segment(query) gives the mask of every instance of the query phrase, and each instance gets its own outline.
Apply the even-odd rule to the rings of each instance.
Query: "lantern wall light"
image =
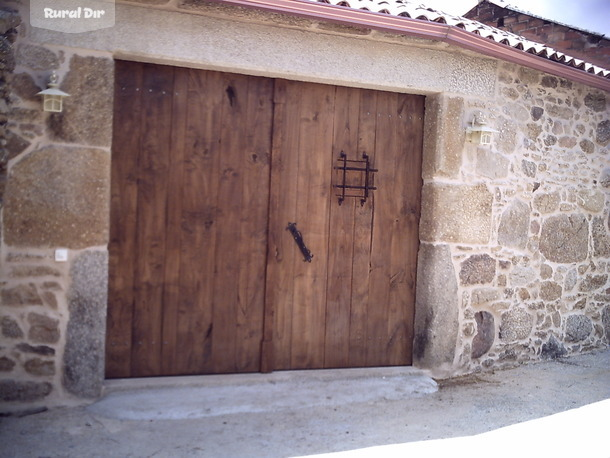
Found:
[[[466,131],[468,136],[468,140],[473,143],[481,145],[487,145],[491,144],[492,138],[492,134],[498,132],[498,131],[487,126],[485,122],[480,118],[474,116],[471,122]]]
[[[58,89],[58,79],[57,75],[54,71],[51,76],[48,84],[48,88],[42,91],[37,94],[43,96],[43,110],[47,112],[62,112],[63,104],[63,98],[70,95]]]

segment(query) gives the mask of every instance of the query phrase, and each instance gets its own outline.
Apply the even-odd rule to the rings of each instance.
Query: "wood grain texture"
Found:
[[[249,77],[246,95],[247,101],[247,111],[245,145],[242,159],[244,170],[242,175],[243,185],[242,211],[240,217],[240,239],[241,245],[239,257],[240,263],[237,324],[237,341],[239,345],[236,360],[237,372],[259,371],[260,365],[260,355],[261,335],[264,324],[265,281],[269,194],[270,166],[273,117],[273,80]]]
[[[355,207],[361,204],[355,199],[347,199],[340,206],[336,197],[336,188],[331,188],[329,224],[329,243],[326,255],[328,259],[328,273],[326,299],[326,326],[324,367],[349,367],[351,302],[352,301],[355,216]],[[350,159],[361,159],[357,152],[359,121],[360,90],[337,87],[335,97],[335,107],[333,123],[333,142],[329,164],[334,179],[333,185],[340,184],[341,174],[334,168],[342,152],[348,154]]]
[[[411,364],[420,196],[424,98],[417,96],[139,63],[117,62],[112,172],[109,300],[106,367],[108,377],[220,373]],[[337,160],[342,150],[353,160],[369,155],[377,188],[362,206],[359,198],[348,198],[339,206],[336,194]],[[295,222],[314,258],[307,263],[286,226]]]
[[[303,262],[300,257],[295,262],[291,354],[291,368],[298,369],[324,367],[324,350],[326,303],[326,289],[328,258],[326,254],[328,249],[329,229],[328,221],[331,187],[331,158],[329,153],[332,149],[332,127],[335,87],[308,83],[293,83],[293,91],[301,93],[299,124],[293,128],[301,130],[298,147],[299,167],[297,179],[298,199],[296,209],[296,220],[305,242],[315,257],[311,263]],[[297,248],[295,243],[293,250]]]
[[[218,163],[220,155],[218,148],[217,120],[219,116],[222,97],[220,75],[192,70],[188,73],[187,120],[187,128],[185,134],[185,160],[183,166],[183,178],[181,194],[181,258],[180,299],[177,305],[178,309],[177,329],[179,350],[176,359],[178,373],[204,373],[212,370],[211,355],[211,333],[213,325],[211,302],[212,298],[214,260],[216,251],[217,180]]]
[[[369,307],[370,265],[372,242],[372,234],[374,210],[376,201],[376,191],[372,196],[365,205],[355,205],[354,212],[353,273],[349,339],[350,344],[349,367],[367,366],[367,360]],[[377,111],[377,92],[369,90],[362,90],[360,99],[358,139],[357,147],[358,155],[367,154],[370,158],[372,165],[376,167],[375,143],[376,139]]]
[[[263,371],[291,368],[292,330],[294,291],[293,280],[297,263],[301,262],[293,240],[286,230],[288,222],[297,222],[298,190],[296,186],[299,168],[298,148],[300,136],[300,130],[293,127],[299,124],[300,113],[297,108],[300,103],[300,94],[292,89],[292,83],[285,80],[277,80],[275,84],[274,105],[274,122],[271,177],[269,226],[268,235],[268,259],[266,287],[266,340]]]
[[[188,70],[176,68],[174,72],[174,84],[171,117],[169,158],[166,235],[163,296],[161,367],[161,374],[181,373],[181,369],[178,364],[180,353],[180,336],[178,332],[178,317],[180,297],[181,265],[181,251],[182,187],[184,172],[185,148],[185,138],[187,123],[187,116],[186,103],[188,95]]]
[[[139,155],[138,203],[136,236],[137,252],[135,271],[135,297],[137,311],[134,315],[132,346],[132,370],[140,376],[156,375],[161,372],[161,345],[163,284],[165,249],[167,198],[167,181],[169,170],[169,158],[167,153],[170,143],[173,82],[173,71],[171,67],[155,68],[147,65],[144,70],[142,89],[142,98],[141,139]]]
[[[368,309],[367,318],[367,365],[387,365],[386,351],[389,301],[390,274],[389,265],[393,222],[390,208],[391,202],[395,197],[393,192],[394,128],[390,114],[395,106],[394,97],[389,93],[377,93],[377,109],[375,143],[375,167],[379,170],[376,174],[375,181],[377,188],[373,202],[374,212],[372,231],[369,284]]]
[[[125,345],[108,345],[108,377],[255,371],[259,370],[263,315],[272,111],[273,80],[144,64],[119,63],[117,74],[133,87],[131,98],[124,98],[116,111],[128,119],[118,117],[114,143],[116,148],[113,218],[116,246],[111,257],[114,282],[110,289],[109,320],[109,343],[123,339]],[[126,193],[125,179],[135,174],[131,193]],[[141,106],[137,117],[128,109]],[[128,82],[140,74],[140,82]],[[130,278],[131,285],[122,286]]]
[[[106,372],[108,377],[126,377],[131,375],[132,326],[135,300],[134,293],[135,238],[137,221],[138,187],[137,177],[138,171],[138,154],[141,137],[140,127],[142,108],[141,92],[136,89],[142,86],[143,69],[141,65],[118,61],[115,68],[115,87],[113,129],[113,142],[111,168],[111,200],[109,258],[109,289],[106,340]],[[124,109],[129,106],[129,110]]]

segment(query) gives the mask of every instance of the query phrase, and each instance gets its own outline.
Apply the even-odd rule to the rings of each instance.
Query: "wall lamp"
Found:
[[[37,95],[43,95],[43,110],[47,112],[62,112],[63,104],[63,98],[70,96],[70,95],[58,89],[58,78],[56,72],[53,72],[50,78],[47,89],[40,91]]]
[[[474,116],[471,123],[467,128],[466,132],[468,136],[468,140],[473,143],[481,145],[487,145],[491,144],[492,138],[492,134],[498,132],[498,131],[487,126],[485,122],[481,119],[476,116]]]

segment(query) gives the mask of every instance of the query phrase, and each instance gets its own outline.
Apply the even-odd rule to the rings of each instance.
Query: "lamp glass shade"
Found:
[[[467,132],[469,136],[470,142],[482,145],[487,145],[491,144],[492,140],[492,134],[498,132],[497,130],[490,128],[486,125],[482,123],[477,123],[476,125],[473,121],[473,124],[467,128]]]
[[[53,75],[47,89],[40,91],[37,95],[43,96],[43,110],[49,112],[62,112],[63,98],[71,95],[65,92],[58,89],[57,79],[56,75]]]
[[[47,94],[43,96],[44,98],[43,107],[44,111],[49,112],[62,112],[62,108],[63,103],[62,96],[56,95]]]

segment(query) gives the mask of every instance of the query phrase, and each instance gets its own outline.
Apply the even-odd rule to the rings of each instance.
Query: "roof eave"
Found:
[[[514,6],[506,4],[507,5],[500,4],[493,0],[488,0],[488,3],[490,3],[497,7],[517,13],[522,14],[561,26],[567,27],[567,28],[588,34],[600,38],[606,38],[605,34],[585,29],[572,25],[565,23],[560,22],[541,16],[535,14],[526,10],[522,10]],[[476,5],[463,16],[465,16],[479,5]]]
[[[522,51],[449,25],[373,12],[302,0],[210,0],[220,3],[265,10],[270,12],[283,13],[323,21],[329,21],[345,25],[360,26],[386,32],[441,41],[491,57],[518,64],[610,92],[610,79],[590,73]]]

